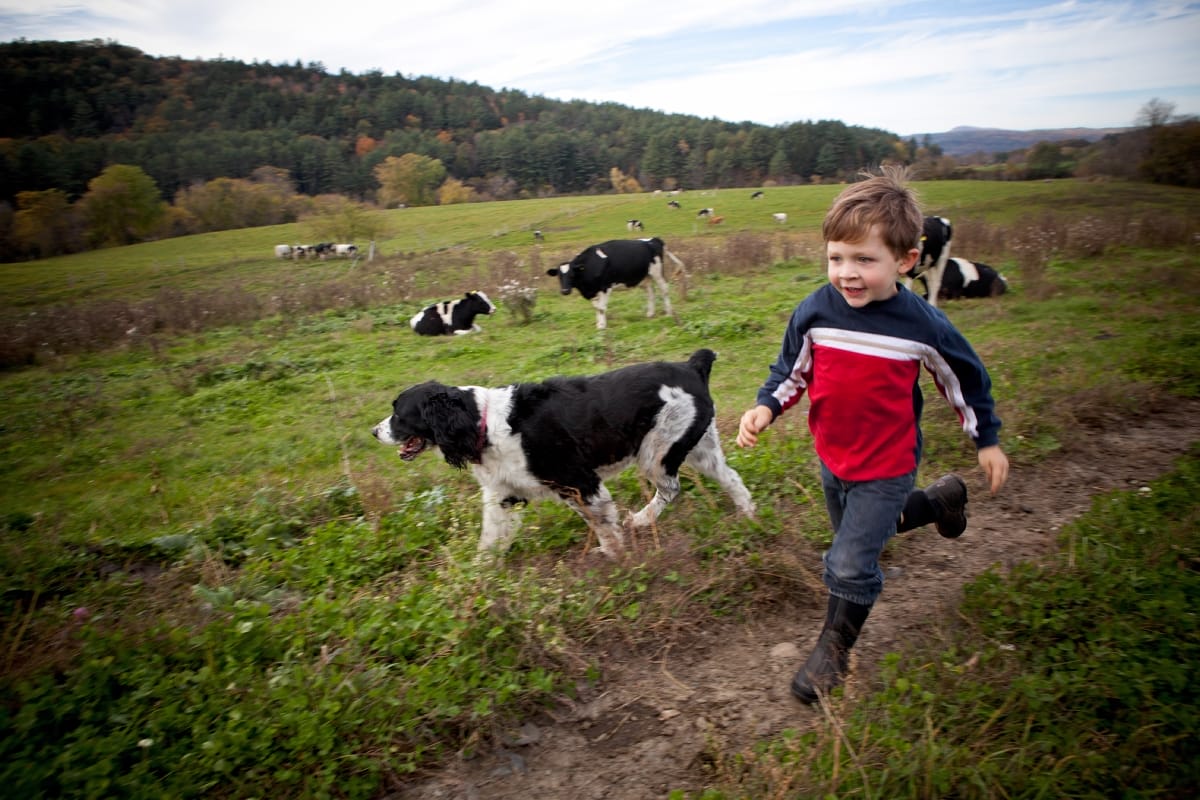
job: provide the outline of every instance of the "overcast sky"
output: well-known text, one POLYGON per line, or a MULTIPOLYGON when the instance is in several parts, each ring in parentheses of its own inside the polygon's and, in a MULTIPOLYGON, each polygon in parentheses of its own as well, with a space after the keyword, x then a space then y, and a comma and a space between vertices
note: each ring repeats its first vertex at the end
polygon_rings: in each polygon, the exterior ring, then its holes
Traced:
POLYGON ((769 125, 828 118, 902 134, 940 132, 962 125, 1016 129, 1129 126, 1150 98, 1173 103, 1178 114, 1200 114, 1200 3, 1181 0, 1105 1, 749 0, 600 0, 596 3, 561 0, 153 0, 0 0, 0 35, 4 41, 110 39, 153 55, 279 63, 320 62, 329 70, 451 78, 558 99, 577 99, 769 125))

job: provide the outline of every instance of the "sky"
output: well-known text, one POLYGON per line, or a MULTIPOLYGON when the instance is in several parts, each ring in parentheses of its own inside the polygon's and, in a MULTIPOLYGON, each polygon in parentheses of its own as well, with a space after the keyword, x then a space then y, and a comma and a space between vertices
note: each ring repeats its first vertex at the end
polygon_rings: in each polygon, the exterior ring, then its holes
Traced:
POLYGON ((321 0, 0 0, 0 40, 111 40, 155 56, 324 65, 327 70, 454 79, 556 99, 606 102, 734 122, 749 121, 769 125, 829 119, 906 135, 946 131, 959 126, 1029 130, 1071 127, 1125 127, 1135 124, 1140 110, 1153 98, 1172 104, 1177 115, 1200 115, 1200 3, 1183 0, 1013 0, 889 0, 447 0, 356 0, 344 3, 321 0))

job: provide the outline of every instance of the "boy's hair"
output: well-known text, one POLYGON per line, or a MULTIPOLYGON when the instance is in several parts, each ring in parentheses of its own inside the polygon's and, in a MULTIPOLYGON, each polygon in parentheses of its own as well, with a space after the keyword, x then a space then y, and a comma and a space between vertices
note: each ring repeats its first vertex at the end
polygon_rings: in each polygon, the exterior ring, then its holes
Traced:
POLYGON ((907 186, 908 169, 900 166, 885 165, 880 168, 881 175, 874 175, 868 171, 861 173, 866 179, 850 186, 838 195, 823 221, 822 232, 824 241, 858 242, 866 238, 873 226, 878 225, 885 244, 896 257, 903 257, 911 248, 919 248, 924 218, 915 192, 907 186))

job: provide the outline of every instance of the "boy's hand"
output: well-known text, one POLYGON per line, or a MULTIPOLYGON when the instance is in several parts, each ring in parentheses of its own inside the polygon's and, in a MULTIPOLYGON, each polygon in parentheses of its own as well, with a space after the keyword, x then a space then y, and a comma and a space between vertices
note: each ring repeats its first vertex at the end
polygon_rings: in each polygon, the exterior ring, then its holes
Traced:
POLYGON ((1007 480, 1009 468, 1009 463, 1007 457, 998 445, 978 449, 978 461, 988 480, 991 493, 995 494, 1003 487, 1007 480))
POLYGON ((761 404, 743 413, 736 442, 741 447, 752 447, 756 445, 758 438, 757 434, 768 427, 773 420, 773 411, 768 407, 761 404))

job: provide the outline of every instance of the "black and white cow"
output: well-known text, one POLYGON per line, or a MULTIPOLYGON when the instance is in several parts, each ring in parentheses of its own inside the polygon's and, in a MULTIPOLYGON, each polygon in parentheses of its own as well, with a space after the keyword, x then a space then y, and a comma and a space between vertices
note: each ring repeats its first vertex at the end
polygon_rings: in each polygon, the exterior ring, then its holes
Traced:
POLYGON ((952 227, 949 219, 943 217, 927 216, 924 220, 920 246, 920 254, 916 263, 908 275, 908 284, 911 289, 913 279, 920 278, 926 289, 925 294, 931 305, 937 305, 942 279, 950 253, 952 234, 952 227))
POLYGON ((751 199, 760 199, 764 197, 764 192, 760 190, 752 192, 751 199))
POLYGON ((422 335, 438 335, 463 334, 482 330, 474 321, 476 316, 483 314, 489 315, 495 313, 495 307, 483 292, 466 292, 462 298, 436 303, 425 308, 411 318, 410 325, 415 332, 422 335))
POLYGON ((616 558, 625 549, 617 505, 603 481, 633 464, 656 487, 654 497, 627 521, 631 528, 649 528, 680 492, 679 470, 684 463, 716 481, 743 515, 754 517, 754 501, 737 472, 725 460, 715 422, 715 408, 708 387, 715 352, 700 348, 685 362, 656 362, 637 364, 599 375, 552 378, 540 383, 515 383, 504 387, 450 386, 431 381, 404 390, 393 402, 392 413, 373 428, 372 433, 383 444, 398 446, 400 457, 407 462, 435 446, 449 465, 470 469, 483 490, 482 534, 477 547, 480 555, 503 555, 518 531, 521 507, 530 500, 559 500, 574 509, 595 533, 601 553, 616 558))
POLYGON ((341 257, 349 257, 356 256, 358 252, 358 247, 354 244, 347 244, 340 243, 332 245, 332 251, 334 255, 341 257))
POLYGON ((628 231, 638 231, 643 230, 644 227, 642 221, 638 219, 630 219, 626 222, 628 231))
POLYGON ((982 298, 999 296, 1007 291, 1007 283, 1004 277, 993 268, 980 262, 973 262, 963 258, 954 257, 948 260, 942 278, 939 294, 940 299, 949 300, 964 298, 982 298))
POLYGON ((668 207, 675 209, 681 209, 681 204, 677 201, 673 199, 667 202, 668 207))
MULTIPOLYGON (((573 288, 591 302, 597 313, 596 328, 605 330, 608 299, 613 288, 617 286, 635 287, 648 276, 652 279, 646 286, 648 296, 647 317, 653 317, 655 312, 655 285, 659 288, 666 313, 673 314, 664 273, 663 258, 666 246, 661 238, 654 237, 649 239, 612 240, 587 247, 570 261, 548 270, 547 275, 559 278, 561 293, 568 296, 573 288)), ((678 258, 671 256, 678 264, 678 258)))
POLYGON ((708 207, 707 208, 703 208, 698 211, 696 217, 707 217, 711 216, 715 213, 714 208, 708 207))

